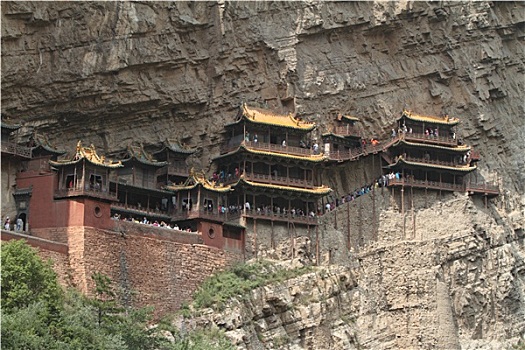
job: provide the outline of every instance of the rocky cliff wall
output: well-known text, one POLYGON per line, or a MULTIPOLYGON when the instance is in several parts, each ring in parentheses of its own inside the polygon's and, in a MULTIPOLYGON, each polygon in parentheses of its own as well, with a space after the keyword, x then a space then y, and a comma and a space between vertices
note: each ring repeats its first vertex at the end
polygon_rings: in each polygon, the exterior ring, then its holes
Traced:
MULTIPOLYGON (((395 206, 384 210, 377 237, 371 232, 364 232, 364 245, 347 255, 344 263, 340 251, 338 256, 340 264, 320 266, 315 272, 289 280, 284 283, 256 289, 250 295, 233 299, 222 312, 206 310, 189 324, 222 328, 239 349, 482 349, 506 349, 517 343, 525 331, 525 236, 522 228, 515 230, 494 217, 497 208, 485 208, 483 203, 461 196, 450 195, 424 209, 418 210, 418 221, 432 224, 417 226, 417 237, 403 237, 403 217, 395 206)), ((341 232, 327 227, 323 232, 329 236, 340 236, 341 232)), ((331 218, 335 222, 335 212, 331 218)))
MULTIPOLYGON (((218 151, 223 124, 233 118, 241 101, 260 104, 276 110, 292 111, 320 124, 320 131, 339 112, 359 116, 367 134, 384 135, 404 107, 423 114, 458 116, 462 121, 459 135, 481 152, 480 174, 488 178, 499 177, 502 193, 486 210, 482 202, 464 197, 415 197, 417 212, 414 237, 401 235, 400 206, 394 201, 380 211, 376 238, 347 259, 338 251, 337 261, 346 261, 351 273, 342 312, 345 317, 337 319, 334 294, 302 298, 301 315, 270 308, 275 316, 249 311, 246 320, 232 327, 261 342, 249 327, 260 320, 263 341, 270 339, 272 324, 294 325, 278 332, 279 346, 291 348, 358 347, 373 348, 500 348, 523 332, 523 230, 525 211, 525 158, 522 150, 525 137, 523 94, 525 5, 521 2, 219 2, 2 2, 2 116, 23 124, 22 138, 34 128, 49 135, 51 141, 64 149, 73 149, 79 137, 106 153, 121 148, 133 140, 151 144, 173 137, 200 150, 190 160, 199 168, 208 169, 210 157, 218 151), (418 200, 430 200, 425 206, 416 204, 418 200)), ((344 193, 367 176, 334 171, 331 180, 336 190, 344 193)), ((321 236, 329 237, 332 229, 343 246, 346 238, 340 224, 337 230, 327 224, 321 236)), ((285 290, 291 286, 281 286, 272 301, 288 297, 285 290)), ((244 339, 238 344, 250 347, 244 339)))
POLYGON ((447 113, 462 119, 461 135, 483 153, 483 173, 498 169, 509 191, 523 190, 525 161, 520 150, 524 134, 523 105, 522 101, 524 60, 523 42, 525 17, 522 2, 220 2, 2 2, 2 114, 36 127, 69 150, 80 136, 107 151, 112 151, 133 140, 155 143, 171 136, 203 149, 194 162, 206 168, 225 121, 231 121, 241 101, 265 104, 270 108, 291 110, 324 126, 339 112, 360 116, 367 133, 382 135, 405 107, 424 114, 440 115, 447 113))

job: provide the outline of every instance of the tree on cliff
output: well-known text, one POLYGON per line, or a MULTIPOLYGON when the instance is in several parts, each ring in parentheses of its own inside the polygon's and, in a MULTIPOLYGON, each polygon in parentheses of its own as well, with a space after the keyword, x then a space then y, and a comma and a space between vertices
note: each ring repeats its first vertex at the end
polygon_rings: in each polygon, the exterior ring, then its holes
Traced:
POLYGON ((7 311, 17 309, 24 308, 34 303, 39 302, 48 308, 52 311, 56 311, 61 302, 63 294, 57 280, 56 275, 51 266, 50 262, 43 262, 38 256, 35 251, 22 240, 14 240, 2 244, 1 257, 1 295, 2 309, 7 311))
POLYGON ((92 350, 143 350, 191 350, 234 349, 225 339, 223 334, 199 332, 182 336, 171 326, 171 322, 161 322, 152 327, 152 309, 122 308, 116 301, 116 296, 112 290, 111 281, 107 276, 97 273, 92 276, 96 284, 95 297, 88 298, 73 290, 63 291, 59 285, 50 263, 41 261, 35 250, 19 239, 2 243, 0 252, 2 265, 1 278, 1 343, 2 349, 55 350, 83 349, 92 350))

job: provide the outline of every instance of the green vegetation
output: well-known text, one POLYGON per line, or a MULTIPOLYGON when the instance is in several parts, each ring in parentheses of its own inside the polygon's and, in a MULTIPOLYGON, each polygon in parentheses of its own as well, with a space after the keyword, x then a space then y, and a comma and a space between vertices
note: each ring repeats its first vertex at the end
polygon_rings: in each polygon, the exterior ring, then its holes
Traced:
POLYGON ((152 309, 142 309, 124 308, 117 302, 118 298, 113 291, 111 280, 106 276, 96 273, 92 276, 96 286, 93 299, 86 297, 72 290, 65 292, 61 289, 49 262, 45 263, 39 258, 36 252, 23 241, 14 240, 1 245, 2 272, 1 277, 1 329, 2 349, 53 350, 128 350, 133 349, 150 350, 233 350, 232 346, 221 331, 199 331, 183 334, 174 329, 168 320, 160 322, 152 327, 152 309))
POLYGON ((278 283, 311 271, 311 267, 307 266, 294 269, 287 269, 281 268, 267 261, 262 261, 249 264, 238 264, 227 270, 214 275, 206 279, 194 296, 193 306, 197 309, 208 307, 219 309, 223 308, 226 301, 235 296, 243 296, 249 291, 261 286, 273 283, 278 283))

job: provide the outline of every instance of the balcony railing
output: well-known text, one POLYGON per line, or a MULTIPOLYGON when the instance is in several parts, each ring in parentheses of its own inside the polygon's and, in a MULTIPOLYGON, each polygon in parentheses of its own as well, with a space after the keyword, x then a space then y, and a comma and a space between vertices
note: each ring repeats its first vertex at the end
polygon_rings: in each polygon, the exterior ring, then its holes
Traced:
POLYGON ((140 216, 148 216, 159 217, 170 218, 171 216, 169 211, 160 209, 149 208, 145 208, 141 206, 122 203, 116 203, 112 204, 111 208, 117 210, 125 210, 140 216))
POLYGON ((345 126, 337 126, 333 129, 333 133, 337 135, 346 136, 352 136, 361 137, 362 133, 356 128, 349 125, 345 126))
POLYGON ((189 167, 185 165, 169 165, 169 166, 162 168, 157 171, 157 176, 162 175, 166 175, 166 174, 170 175, 187 176, 189 175, 189 171, 190 171, 189 167))
POLYGON ((246 217, 256 219, 262 219, 276 221, 289 222, 307 224, 313 225, 317 225, 318 221, 317 216, 313 216, 293 215, 289 213, 283 214, 285 213, 277 213, 261 211, 251 210, 242 215, 246 217))
POLYGON ((390 143, 374 145, 368 144, 366 146, 352 149, 339 150, 335 151, 331 151, 328 157, 332 160, 342 161, 345 160, 355 160, 362 156, 365 156, 371 154, 376 154, 383 151, 391 145, 391 141, 390 143))
POLYGON ((302 179, 290 177, 275 176, 266 174, 246 173, 245 176, 246 179, 264 183, 279 185, 299 187, 306 188, 314 188, 313 181, 309 181, 302 179))
POLYGON ((428 135, 421 133, 402 133, 400 136, 408 141, 423 141, 427 143, 437 144, 440 145, 455 146, 458 144, 458 140, 451 136, 436 136, 428 135))
POLYGON ((422 158, 410 156, 404 156, 403 159, 407 161, 421 163, 432 165, 446 166, 451 167, 457 167, 459 168, 464 167, 468 164, 462 164, 454 161, 450 161, 434 160, 427 158, 422 158))
POLYGON ((261 142, 247 141, 243 141, 239 143, 226 145, 221 148, 221 154, 229 153, 237 149, 239 146, 244 145, 249 148, 277 153, 287 154, 301 156, 309 156, 319 154, 321 154, 319 150, 316 152, 312 149, 293 146, 283 146, 279 144, 261 142))
POLYGON ((54 196, 56 198, 65 198, 72 197, 85 196, 97 198, 114 201, 117 201, 117 197, 116 193, 110 192, 104 189, 86 188, 79 187, 76 187, 56 190, 54 196))
POLYGON ((14 142, 2 141, 1 144, 1 152, 3 153, 7 153, 18 156, 27 158, 31 158, 32 156, 32 149, 28 147, 22 146, 20 146, 14 142))
POLYGON ((451 191, 469 192, 488 195, 499 195, 499 189, 497 184, 488 182, 474 183, 468 182, 466 183, 456 184, 444 182, 419 180, 410 178, 399 179, 392 179, 388 180, 388 186, 403 186, 419 188, 432 189, 451 191))
POLYGON ((181 210, 171 214, 171 218, 173 221, 177 221, 193 219, 202 218, 218 221, 224 222, 234 220, 240 218, 241 214, 241 211, 235 212, 229 212, 227 211, 223 213, 219 213, 218 211, 210 211, 202 209, 198 211, 196 210, 186 211, 188 210, 181 210))
POLYGON ((413 179, 402 178, 400 179, 388 179, 388 186, 404 186, 417 188, 434 189, 438 190, 455 191, 465 191, 465 187, 464 184, 457 184, 435 181, 430 181, 413 179))
POLYGON ((486 182, 480 183, 473 183, 467 182, 466 185, 466 191, 469 192, 482 194, 489 195, 499 195, 499 186, 495 183, 486 182))

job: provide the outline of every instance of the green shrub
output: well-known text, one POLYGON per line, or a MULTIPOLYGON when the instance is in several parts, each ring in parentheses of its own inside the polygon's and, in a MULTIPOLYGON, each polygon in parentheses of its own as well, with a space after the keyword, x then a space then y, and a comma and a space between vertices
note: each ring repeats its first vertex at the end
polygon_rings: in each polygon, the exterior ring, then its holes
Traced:
POLYGON ((285 269, 266 261, 244 264, 238 264, 225 271, 217 273, 205 280, 194 296, 193 306, 197 309, 208 307, 220 309, 224 306, 225 302, 233 297, 239 296, 243 297, 248 292, 258 287, 272 283, 281 282, 311 271, 311 267, 303 267, 295 269, 285 269))

